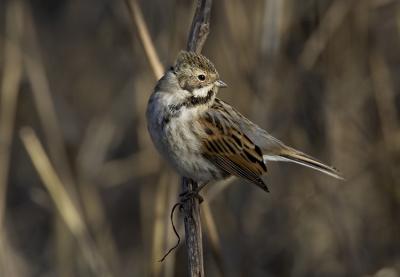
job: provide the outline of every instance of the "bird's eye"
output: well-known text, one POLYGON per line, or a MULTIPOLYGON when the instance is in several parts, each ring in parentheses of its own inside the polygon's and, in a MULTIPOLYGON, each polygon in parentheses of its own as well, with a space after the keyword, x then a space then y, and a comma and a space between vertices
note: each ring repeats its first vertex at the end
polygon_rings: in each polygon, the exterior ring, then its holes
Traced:
POLYGON ((201 74, 197 76, 200 81, 204 81, 206 78, 207 77, 203 74, 201 74))

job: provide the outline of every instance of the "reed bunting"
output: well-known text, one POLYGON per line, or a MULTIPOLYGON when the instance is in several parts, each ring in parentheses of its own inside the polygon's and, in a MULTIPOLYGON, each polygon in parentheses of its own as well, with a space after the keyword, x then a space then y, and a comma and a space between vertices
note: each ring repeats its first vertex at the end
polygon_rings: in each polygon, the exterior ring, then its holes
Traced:
POLYGON ((232 175, 243 178, 258 186, 265 191, 269 191, 261 176, 267 172, 267 161, 278 161, 293 162, 319 171, 339 179, 343 179, 335 168, 326 165, 312 157, 286 145, 245 117, 227 103, 215 97, 219 88, 228 87, 220 78, 216 69, 212 62, 202 55, 191 52, 181 51, 178 56, 175 65, 167 70, 165 74, 158 82, 148 102, 147 111, 147 117, 148 129, 154 144, 162 155, 176 170, 181 175, 203 184, 212 181, 223 179, 232 175))

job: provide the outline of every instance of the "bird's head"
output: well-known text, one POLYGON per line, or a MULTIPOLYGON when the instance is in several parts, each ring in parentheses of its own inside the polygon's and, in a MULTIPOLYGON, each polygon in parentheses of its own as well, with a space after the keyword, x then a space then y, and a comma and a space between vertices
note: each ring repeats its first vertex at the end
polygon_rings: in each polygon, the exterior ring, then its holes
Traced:
POLYGON ((223 81, 219 79, 219 75, 215 67, 212 62, 201 54, 197 54, 193 52, 181 51, 178 55, 174 68, 171 68, 176 76, 180 88, 189 92, 195 97, 203 97, 207 95, 208 91, 212 90, 216 92, 218 88, 226 87, 227 86, 223 81))

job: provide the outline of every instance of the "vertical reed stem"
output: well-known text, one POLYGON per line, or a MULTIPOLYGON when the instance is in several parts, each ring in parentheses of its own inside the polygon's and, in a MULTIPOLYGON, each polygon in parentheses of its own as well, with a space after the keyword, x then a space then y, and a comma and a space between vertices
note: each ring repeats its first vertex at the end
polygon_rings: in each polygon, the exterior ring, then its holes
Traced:
MULTIPOLYGON (((199 202, 198 198, 192 198, 184 202, 183 206, 186 244, 188 258, 189 276, 193 277, 204 276, 204 263, 203 258, 202 235, 200 215, 199 202)), ((209 33, 210 25, 210 16, 212 0, 198 0, 196 10, 193 19, 190 32, 189 33, 187 45, 187 50, 200 53, 209 33)), ((197 183, 187 178, 183 177, 182 180, 182 192, 188 192, 195 191, 198 187, 197 183)))

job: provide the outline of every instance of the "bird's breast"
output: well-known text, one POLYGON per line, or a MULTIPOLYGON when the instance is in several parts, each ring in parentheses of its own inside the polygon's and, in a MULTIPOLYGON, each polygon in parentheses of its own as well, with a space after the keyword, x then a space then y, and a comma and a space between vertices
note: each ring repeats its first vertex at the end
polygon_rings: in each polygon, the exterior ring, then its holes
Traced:
POLYGON ((147 110, 148 129, 152 139, 158 150, 166 156, 178 156, 182 154, 188 155, 200 151, 200 146, 201 142, 196 135, 197 124, 196 123, 197 111, 194 109, 189 109, 185 107, 182 107, 178 110, 170 109, 171 103, 156 93, 150 98, 147 110))
POLYGON ((202 181, 207 181, 217 179, 222 177, 223 173, 203 157, 202 152, 202 131, 200 123, 198 119, 204 109, 202 108, 193 108, 184 107, 180 108, 178 112, 171 111, 165 101, 155 95, 154 99, 149 101, 147 112, 148 127, 153 143, 162 155, 182 176, 186 176, 195 180, 202 181))

